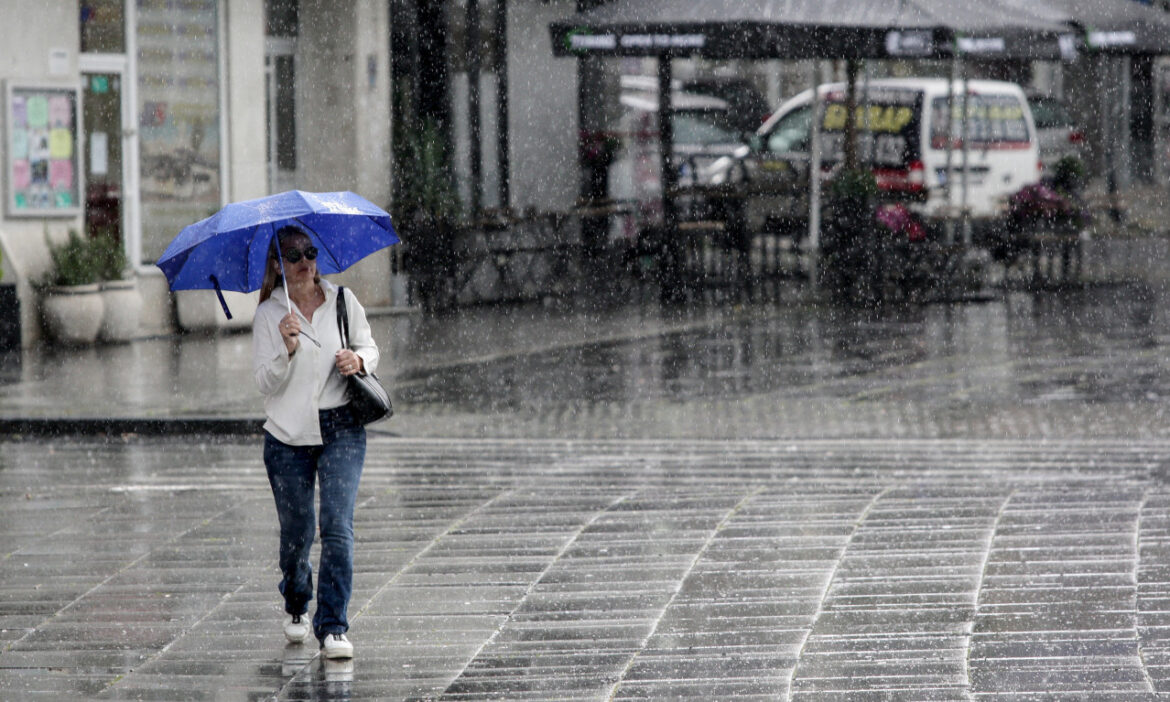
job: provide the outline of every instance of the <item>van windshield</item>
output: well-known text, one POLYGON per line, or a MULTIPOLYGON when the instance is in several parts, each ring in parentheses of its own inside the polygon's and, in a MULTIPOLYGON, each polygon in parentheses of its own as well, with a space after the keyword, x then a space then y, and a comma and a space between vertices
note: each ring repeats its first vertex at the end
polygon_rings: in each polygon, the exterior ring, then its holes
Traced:
MULTIPOLYGON (((1029 145, 1029 130, 1025 115, 1024 106, 1017 97, 1010 95, 989 95, 969 94, 967 101, 968 122, 966 129, 971 145, 980 148, 1020 148, 1029 145)), ((931 123, 931 146, 936 149, 946 148, 948 128, 947 119, 947 97, 933 99, 931 123)), ((963 101, 961 95, 956 97, 951 111, 952 119, 950 127, 953 145, 957 148, 962 146, 963 127, 962 123, 963 101)))

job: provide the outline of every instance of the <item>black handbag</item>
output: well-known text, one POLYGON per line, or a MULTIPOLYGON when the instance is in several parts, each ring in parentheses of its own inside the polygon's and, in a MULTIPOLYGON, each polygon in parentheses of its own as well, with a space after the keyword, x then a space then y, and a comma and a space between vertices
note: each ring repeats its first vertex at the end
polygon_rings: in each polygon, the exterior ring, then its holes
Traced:
MULTIPOLYGON (((393 405, 386 390, 374 373, 347 375, 346 395, 351 413, 357 422, 364 425, 393 416, 393 405)), ((337 304, 338 327, 343 348, 350 348, 348 318, 344 290, 342 286, 338 291, 337 304)))

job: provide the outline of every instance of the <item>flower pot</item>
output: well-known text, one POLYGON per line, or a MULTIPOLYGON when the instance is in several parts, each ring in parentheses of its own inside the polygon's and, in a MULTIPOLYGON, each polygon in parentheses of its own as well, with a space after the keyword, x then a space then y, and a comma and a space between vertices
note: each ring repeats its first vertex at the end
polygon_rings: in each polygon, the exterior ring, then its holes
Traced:
POLYGON ((0 352, 18 350, 21 346, 21 303, 15 285, 0 285, 0 352))
POLYGON ((74 286, 55 286, 47 289, 42 300, 42 314, 48 336, 54 341, 64 344, 76 345, 91 344, 96 340, 101 325, 104 307, 98 284, 74 286))
POLYGON ((99 338, 103 341, 113 343, 127 342, 134 338, 138 330, 142 306, 142 299, 134 280, 103 281, 100 286, 103 310, 99 332, 99 338))

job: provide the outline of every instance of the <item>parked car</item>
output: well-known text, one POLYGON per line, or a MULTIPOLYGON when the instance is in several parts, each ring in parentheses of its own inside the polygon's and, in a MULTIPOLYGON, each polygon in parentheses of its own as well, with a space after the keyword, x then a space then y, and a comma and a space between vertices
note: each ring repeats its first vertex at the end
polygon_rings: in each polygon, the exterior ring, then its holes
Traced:
MULTIPOLYGON (((870 164, 884 200, 903 202, 926 222, 941 220, 949 211, 945 187, 948 171, 947 106, 951 91, 945 78, 903 78, 870 81, 867 97, 859 85, 857 91, 857 150, 859 162, 870 164)), ((745 217, 748 228, 756 231, 772 226, 771 222, 791 222, 807 218, 813 95, 811 88, 781 105, 744 148, 712 164, 699 175, 702 182, 743 188, 747 192, 745 217)), ((1037 136, 1032 114, 1022 89, 1014 83, 974 80, 968 82, 968 137, 965 202, 974 218, 991 219, 1001 215, 1007 199, 1022 187, 1039 180, 1037 136)), ((839 166, 843 153, 847 115, 843 82, 818 86, 825 103, 821 127, 823 179, 839 166)), ((950 137, 951 205, 963 204, 962 100, 954 101, 950 137)))
POLYGON ((1045 176, 1049 176, 1056 163, 1066 156, 1072 156, 1084 160, 1085 136, 1062 101, 1054 96, 1029 92, 1028 99, 1036 127, 1040 158, 1045 176))
MULTIPOLYGON (((623 110, 618 131, 621 141, 618 156, 610 168, 610 197, 616 200, 633 204, 634 217, 625 225, 633 230, 659 223, 662 217, 661 153, 660 149, 657 94, 641 90, 627 90, 620 98, 623 110)), ((694 174, 706 168, 717 159, 732 153, 743 144, 741 134, 734 125, 728 103, 718 98, 677 91, 672 94, 673 154, 681 186, 693 182, 694 174)))
MULTIPOLYGON (((704 95, 719 98, 727 103, 729 110, 729 124, 746 136, 755 132, 772 113, 771 107, 762 93, 752 82, 744 78, 719 76, 672 80, 672 87, 675 92, 696 95, 704 95)), ((649 94, 657 94, 657 78, 653 76, 633 75, 623 75, 621 79, 622 90, 627 93, 638 92, 649 94)))
POLYGON ((698 78, 681 81, 681 89, 686 92, 701 95, 708 95, 719 98, 727 102, 730 110, 730 123, 738 130, 746 134, 750 134, 760 127, 773 112, 763 94, 747 79, 727 77, 729 78, 698 78))

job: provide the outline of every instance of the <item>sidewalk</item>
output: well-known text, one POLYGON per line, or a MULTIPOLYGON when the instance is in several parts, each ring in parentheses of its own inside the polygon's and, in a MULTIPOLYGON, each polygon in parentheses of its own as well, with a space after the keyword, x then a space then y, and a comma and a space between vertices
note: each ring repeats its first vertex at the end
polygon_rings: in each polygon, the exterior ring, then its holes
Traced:
MULTIPOLYGON (((251 375, 251 332, 226 331, 212 334, 178 334, 134 340, 127 344, 76 348, 44 346, 0 356, 0 434, 79 434, 257 433, 262 422, 262 402, 251 375)), ((629 299, 623 303, 596 307, 565 302, 467 307, 432 316, 397 310, 371 310, 371 324, 382 355, 379 373, 391 390, 399 379, 454 365, 488 361, 504 356, 543 352, 591 341, 600 342, 635 339, 700 326, 712 317, 727 314, 723 308, 663 310, 654 301, 629 299)))
POLYGON ((1086 199, 1096 219, 1096 236, 1170 236, 1170 185, 1158 184, 1136 181, 1129 186, 1119 191, 1115 198, 1111 198, 1104 179, 1096 179, 1087 186, 1085 193, 1086 199), (1123 219, 1119 222, 1113 221, 1109 214, 1109 208, 1115 203, 1123 219))

